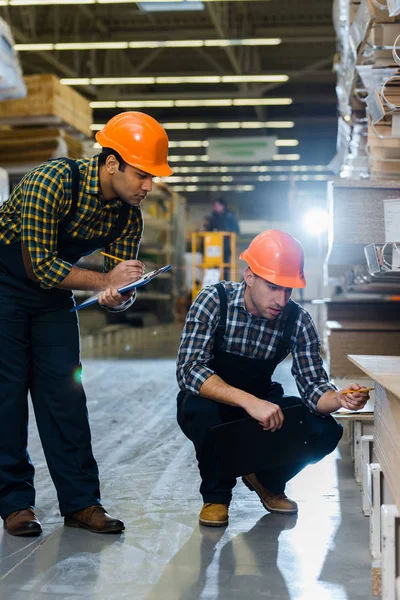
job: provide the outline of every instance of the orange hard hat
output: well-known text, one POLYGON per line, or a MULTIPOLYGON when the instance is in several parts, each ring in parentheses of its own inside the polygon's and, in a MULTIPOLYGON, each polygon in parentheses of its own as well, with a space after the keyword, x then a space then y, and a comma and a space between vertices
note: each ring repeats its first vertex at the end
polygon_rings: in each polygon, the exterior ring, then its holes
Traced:
POLYGON ((278 230, 267 230, 256 236, 247 249, 240 254, 240 259, 246 261, 253 272, 260 277, 273 283, 279 286, 291 288, 304 288, 306 283, 303 271, 304 261, 304 255, 302 246, 293 236, 288 233, 278 230))
POLYGON ((172 171, 168 164, 168 138, 164 129, 155 119, 148 115, 140 112, 128 111, 114 116, 96 135, 96 141, 103 147, 110 148, 118 152, 126 163, 154 176, 162 177, 171 175, 172 171))

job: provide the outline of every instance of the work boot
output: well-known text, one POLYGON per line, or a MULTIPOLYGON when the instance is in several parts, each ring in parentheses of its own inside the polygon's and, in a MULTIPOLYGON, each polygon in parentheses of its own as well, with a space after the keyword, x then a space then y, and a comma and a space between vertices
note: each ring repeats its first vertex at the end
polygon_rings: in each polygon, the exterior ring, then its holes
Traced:
POLYGON ((297 503, 290 499, 283 493, 273 493, 266 489, 259 481, 254 473, 253 474, 249 474, 242 477, 243 483, 252 491, 256 492, 265 508, 272 513, 294 514, 298 512, 298 507, 297 503))
POLYGON ((67 515, 64 522, 65 526, 73 527, 77 528, 81 527, 95 533, 116 533, 125 529, 124 522, 110 516, 102 506, 94 505, 82 510, 67 515))
POLYGON ((199 523, 204 526, 211 527, 224 527, 228 525, 228 504, 212 503, 204 503, 201 511, 199 517, 199 523))
POLYGON ((42 528, 40 522, 35 514, 34 510, 30 508, 25 509, 13 512, 4 519, 4 527, 10 535, 19 536, 39 536, 42 532, 42 528))

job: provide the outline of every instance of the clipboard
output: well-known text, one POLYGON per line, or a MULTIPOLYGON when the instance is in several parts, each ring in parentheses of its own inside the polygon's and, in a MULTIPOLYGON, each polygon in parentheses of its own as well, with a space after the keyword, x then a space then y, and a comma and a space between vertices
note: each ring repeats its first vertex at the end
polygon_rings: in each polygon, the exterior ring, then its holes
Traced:
MULTIPOLYGON (((144 275, 139 279, 118 289, 118 292, 122 294, 131 290, 145 285, 151 281, 156 277, 161 274, 171 269, 172 265, 170 264, 152 271, 144 275)), ((70 313, 76 311, 96 303, 101 292, 96 293, 78 305, 70 309, 70 313)))
POLYGON ((216 454, 219 462, 221 473, 225 478, 232 478, 268 469, 298 462, 306 462, 312 459, 312 453, 305 420, 306 407, 302 405, 296 405, 282 409, 285 418, 281 429, 274 432, 263 430, 262 426, 251 417, 233 421, 213 427, 210 431, 214 441, 216 454))

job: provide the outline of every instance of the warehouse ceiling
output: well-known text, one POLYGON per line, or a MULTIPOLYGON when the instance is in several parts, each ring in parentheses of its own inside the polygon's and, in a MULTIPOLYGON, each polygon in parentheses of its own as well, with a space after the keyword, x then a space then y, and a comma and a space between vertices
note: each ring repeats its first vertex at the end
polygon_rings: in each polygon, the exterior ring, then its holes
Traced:
MULTIPOLYGON (((68 80, 83 79, 76 88, 94 103, 94 128, 124 109, 142 109, 167 125, 168 134, 175 146, 170 153, 182 156, 182 160, 175 158, 173 166, 177 172, 186 171, 186 176, 199 177, 199 167, 211 166, 204 157, 207 147, 190 146, 190 142, 205 142, 211 137, 235 138, 239 136, 274 136, 278 138, 277 155, 292 154, 292 159, 282 156, 265 163, 264 178, 291 175, 300 166, 326 166, 335 153, 336 127, 335 75, 332 71, 335 37, 332 22, 332 0, 290 0, 181 2, 171 6, 165 2, 158 4, 89 2, 69 5, 59 4, 41 5, 29 0, 33 5, 16 5, 20 0, 0 0, 0 14, 9 24, 20 50, 20 58, 24 74, 52 72, 68 80), (92 44, 80 50, 62 49, 57 44, 92 44), (99 49, 92 43, 118 43, 120 48, 99 49), (259 81, 249 81, 250 76, 258 76, 259 81), (32 44, 48 44, 41 48, 32 44), (194 7, 198 10, 180 10, 194 7), (133 78, 128 82, 120 79, 133 78)), ((260 171, 248 169, 231 177, 230 183, 260 183, 260 171)), ((217 172, 209 183, 220 184, 217 172)))

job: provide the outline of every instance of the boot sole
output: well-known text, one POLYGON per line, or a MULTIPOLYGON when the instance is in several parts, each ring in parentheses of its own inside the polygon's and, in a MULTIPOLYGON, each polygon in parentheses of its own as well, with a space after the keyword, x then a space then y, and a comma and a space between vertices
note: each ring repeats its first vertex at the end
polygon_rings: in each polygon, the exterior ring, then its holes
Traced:
POLYGON ((210 521, 202 519, 199 519, 199 524, 203 526, 210 527, 225 527, 228 525, 229 519, 228 519, 225 521, 210 521))
POLYGON ((5 531, 10 535, 18 537, 35 537, 40 536, 43 532, 42 530, 38 531, 40 530, 35 531, 29 530, 14 532, 11 531, 6 528, 5 527, 5 531))
POLYGON ((246 480, 245 476, 243 476, 242 479, 243 482, 250 491, 254 491, 258 496, 262 504, 269 512, 277 514, 297 514, 298 512, 298 508, 294 509, 278 509, 269 507, 257 490, 251 483, 246 480))
POLYGON ((68 518, 64 519, 64 524, 66 527, 77 528, 83 528, 91 532, 96 533, 119 533, 125 529, 125 527, 124 526, 117 529, 115 528, 105 529, 101 529, 101 530, 90 527, 74 519, 66 519, 68 518))

